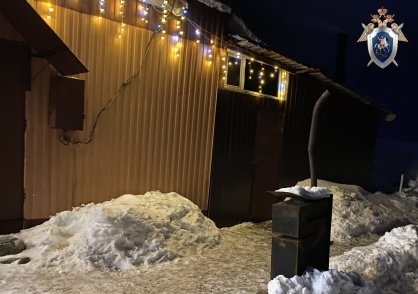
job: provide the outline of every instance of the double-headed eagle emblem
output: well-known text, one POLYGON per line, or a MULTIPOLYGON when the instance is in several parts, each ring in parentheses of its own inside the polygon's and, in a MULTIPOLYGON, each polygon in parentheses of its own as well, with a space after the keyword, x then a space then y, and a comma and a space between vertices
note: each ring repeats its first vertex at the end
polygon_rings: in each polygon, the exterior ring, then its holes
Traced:
POLYGON ((402 32, 403 24, 397 25, 394 21, 394 14, 387 14, 388 10, 383 7, 377 10, 378 14, 371 15, 371 22, 367 26, 362 23, 364 30, 357 42, 367 41, 369 54, 371 59, 367 66, 369 66, 373 62, 383 69, 392 62, 397 66, 399 66, 395 60, 398 46, 398 41, 408 42, 405 36, 402 32))

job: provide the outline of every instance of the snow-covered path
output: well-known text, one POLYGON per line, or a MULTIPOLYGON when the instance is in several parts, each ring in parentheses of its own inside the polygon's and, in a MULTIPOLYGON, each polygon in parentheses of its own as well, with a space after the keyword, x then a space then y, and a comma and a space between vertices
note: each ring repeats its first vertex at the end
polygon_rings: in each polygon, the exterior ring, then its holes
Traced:
MULTIPOLYGON (((20 258, 28 255, 32 261, 26 264, 0 264, 0 293, 78 293, 100 294, 105 293, 168 293, 172 294, 195 293, 267 293, 269 283, 273 285, 270 293, 333 294, 333 287, 344 285, 346 293, 418 293, 418 235, 416 226, 401 226, 407 221, 418 224, 417 196, 370 194, 356 186, 322 183, 329 186, 334 196, 333 219, 333 243, 331 253, 330 265, 336 269, 355 272, 349 275, 335 270, 321 273, 313 272, 308 275, 291 279, 282 278, 274 283, 270 283, 271 222, 257 224, 245 223, 230 228, 216 229, 210 220, 204 218, 194 204, 174 194, 138 198, 127 196, 98 205, 88 205, 53 217, 51 222, 16 234, 32 247, 20 254, 20 258), (382 239, 377 233, 390 230, 400 224, 398 228, 382 239), (276 292, 284 286, 289 290, 276 292), (172 204, 166 205, 168 196, 172 204), (101 257, 106 263, 98 262, 101 257), (162 257, 155 261, 154 256, 162 257)), ((10 257, 0 257, 0 262, 10 257)))
POLYGON ((221 230, 222 239, 221 244, 200 254, 158 264, 140 267, 139 269, 116 272, 106 272, 99 270, 88 272, 72 272, 60 274, 52 270, 43 269, 29 270, 18 270, 19 265, 0 265, 0 293, 115 293, 234 293, 267 293, 266 285, 270 279, 270 266, 271 222, 259 224, 248 223, 221 230), (9 276, 7 267, 13 267, 9 276))

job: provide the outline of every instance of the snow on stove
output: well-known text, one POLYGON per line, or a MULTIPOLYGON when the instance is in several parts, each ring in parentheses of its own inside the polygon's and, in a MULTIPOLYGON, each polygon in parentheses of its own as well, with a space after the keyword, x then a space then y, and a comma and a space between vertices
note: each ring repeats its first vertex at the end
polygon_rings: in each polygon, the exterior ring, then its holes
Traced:
POLYGON ((297 185, 293 187, 282 188, 275 191, 280 192, 284 192, 301 196, 303 198, 314 200, 322 199, 323 198, 330 197, 330 191, 329 189, 325 187, 320 187, 314 186, 312 187, 308 186, 302 187, 297 185))

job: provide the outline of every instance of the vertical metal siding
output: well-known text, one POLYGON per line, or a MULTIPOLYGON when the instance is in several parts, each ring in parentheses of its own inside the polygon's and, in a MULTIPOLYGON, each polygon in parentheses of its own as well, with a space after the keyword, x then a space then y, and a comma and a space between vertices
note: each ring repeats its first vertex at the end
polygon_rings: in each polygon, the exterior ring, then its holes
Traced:
MULTIPOLYGON (((104 112, 97 128, 92 143, 85 145, 64 145, 58 141, 58 130, 48 128, 48 88, 50 69, 46 67, 32 83, 32 89, 27 100, 26 169, 25 184, 26 190, 25 219, 46 218, 52 214, 84 203, 105 201, 125 193, 143 193, 149 190, 175 191, 190 199, 202 209, 207 209, 216 96, 220 64, 220 49, 216 49, 214 63, 209 65, 204 54, 204 45, 182 39, 181 56, 174 57, 173 46, 169 39, 162 40, 157 37, 153 42, 141 73, 104 112)), ((127 25, 122 39, 117 38, 120 23, 66 9, 55 5, 54 18, 50 25, 69 47, 86 65, 90 72, 79 76, 86 80, 86 93, 84 131, 72 133, 72 137, 82 140, 88 136, 96 115, 122 83, 136 71, 143 58, 146 46, 153 32, 127 25)), ((35 60, 33 72, 40 70, 44 65, 42 60, 35 60)), ((29 1, 40 13, 41 1, 29 1)))

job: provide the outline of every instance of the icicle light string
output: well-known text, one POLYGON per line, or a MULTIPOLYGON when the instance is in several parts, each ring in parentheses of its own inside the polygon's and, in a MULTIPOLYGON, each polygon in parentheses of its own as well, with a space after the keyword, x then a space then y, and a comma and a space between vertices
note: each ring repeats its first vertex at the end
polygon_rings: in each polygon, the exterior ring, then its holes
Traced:
MULTIPOLYGON (((147 58, 150 46, 157 35, 164 27, 164 25, 159 25, 157 29, 153 31, 152 35, 150 39, 147 44, 142 61, 137 70, 137 71, 121 84, 119 88, 115 92, 105 105, 99 112, 96 117, 94 121, 92 129, 87 139, 83 141, 75 141, 77 142, 70 141, 65 138, 65 130, 58 136, 60 142, 66 145, 74 145, 89 144, 92 140, 94 136, 96 128, 99 122, 102 115, 108 108, 120 95, 123 89, 127 86, 132 83, 135 78, 139 75, 144 65, 147 58)), ((168 20, 171 17, 173 8, 174 8, 174 4, 176 0, 172 1, 171 9, 167 16, 168 20)))

